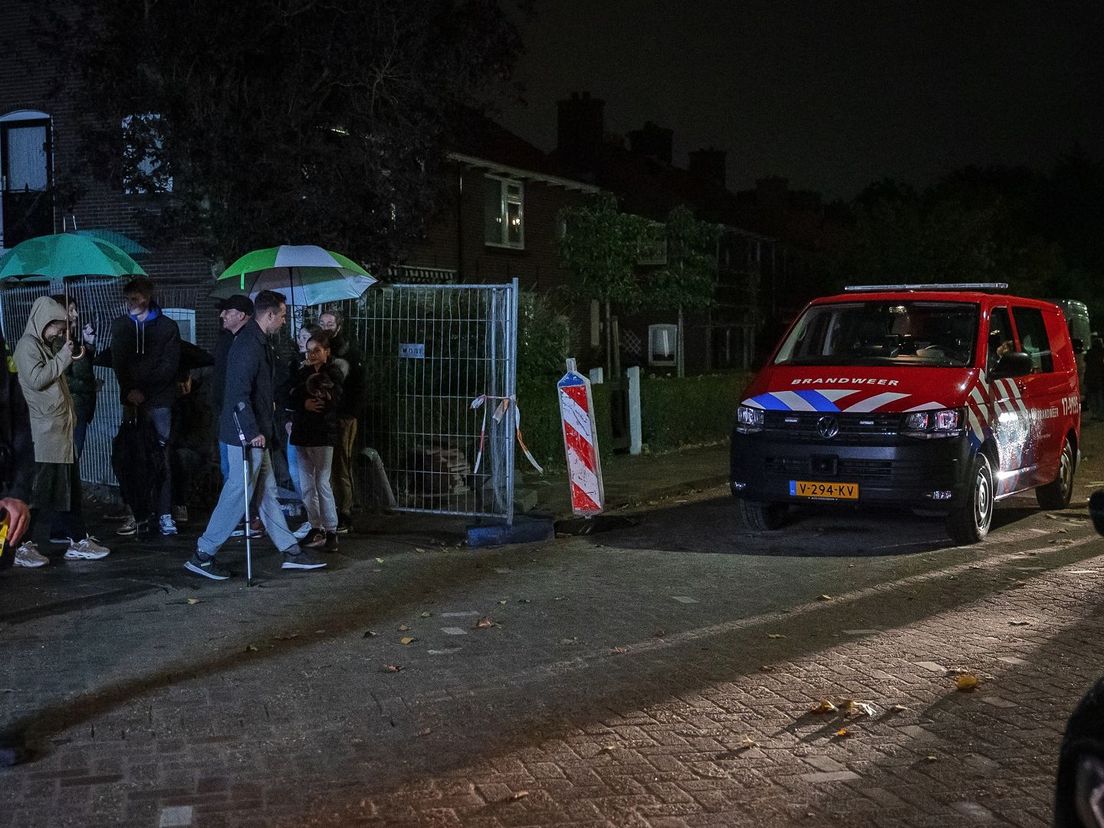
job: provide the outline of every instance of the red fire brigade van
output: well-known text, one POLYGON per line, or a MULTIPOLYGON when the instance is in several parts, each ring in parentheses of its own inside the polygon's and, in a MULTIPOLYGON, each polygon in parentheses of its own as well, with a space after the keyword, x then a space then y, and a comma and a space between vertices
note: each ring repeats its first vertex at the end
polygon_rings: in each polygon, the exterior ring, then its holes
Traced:
POLYGON ((860 286, 809 303, 796 319, 739 403, 731 444, 731 488, 746 526, 756 529, 781 528, 790 506, 814 501, 854 505, 895 505, 946 515, 948 531, 956 543, 979 542, 989 531, 995 501, 1032 488, 1042 508, 1063 508, 1069 503, 1077 460, 1080 431, 1080 395, 1073 348, 1061 309, 1050 303, 1000 294, 1006 284, 860 286))

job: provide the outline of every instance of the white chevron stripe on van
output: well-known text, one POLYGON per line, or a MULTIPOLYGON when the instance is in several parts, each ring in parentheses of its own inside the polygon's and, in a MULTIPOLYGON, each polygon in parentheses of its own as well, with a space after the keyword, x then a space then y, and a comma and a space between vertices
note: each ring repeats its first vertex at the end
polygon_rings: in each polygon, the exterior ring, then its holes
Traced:
POLYGON ((843 411, 860 413, 867 412, 871 412, 882 406, 903 398, 910 396, 907 394, 892 392, 885 392, 870 397, 860 401, 845 409, 843 411))
POLYGON ((774 391, 769 394, 787 407, 791 411, 815 411, 818 409, 814 405, 793 391, 774 391))
POLYGON ((947 407, 942 403, 932 401, 906 409, 904 410, 907 412, 911 412, 932 410, 943 409, 947 407))

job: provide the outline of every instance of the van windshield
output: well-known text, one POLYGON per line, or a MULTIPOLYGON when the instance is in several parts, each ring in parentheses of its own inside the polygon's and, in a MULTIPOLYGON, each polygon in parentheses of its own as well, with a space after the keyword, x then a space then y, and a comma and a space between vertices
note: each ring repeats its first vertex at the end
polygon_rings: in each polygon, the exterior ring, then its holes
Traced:
POLYGON ((880 365, 930 367, 963 367, 973 364, 979 309, 977 303, 894 300, 817 305, 808 308, 786 337, 775 359, 777 365, 880 365))

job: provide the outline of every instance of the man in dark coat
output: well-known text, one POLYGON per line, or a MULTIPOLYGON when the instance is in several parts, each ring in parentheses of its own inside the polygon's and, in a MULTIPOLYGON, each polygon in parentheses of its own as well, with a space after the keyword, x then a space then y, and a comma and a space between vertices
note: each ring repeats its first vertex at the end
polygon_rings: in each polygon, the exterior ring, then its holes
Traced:
POLYGON ((340 429, 339 439, 334 450, 332 470, 332 484, 339 517, 338 534, 344 534, 350 531, 352 523, 351 514, 354 502, 353 481, 353 458, 359 417, 363 415, 366 401, 367 387, 367 374, 364 355, 344 330, 344 316, 339 310, 331 309, 319 315, 319 326, 332 334, 332 355, 337 360, 344 360, 348 367, 348 372, 345 378, 343 395, 338 412, 340 429))
POLYGON ((245 512, 246 477, 243 467, 244 446, 248 447, 249 490, 261 489, 260 516, 269 536, 283 555, 283 570, 314 570, 327 566, 299 547, 296 539, 288 529, 276 496, 276 486, 268 448, 275 440, 274 396, 275 392, 274 360, 267 336, 277 332, 286 322, 286 305, 283 295, 270 291, 261 291, 255 298, 255 315, 238 331, 227 357, 223 402, 219 418, 219 442, 225 444, 229 460, 229 474, 205 531, 198 540, 196 552, 184 566, 189 572, 216 580, 225 580, 231 574, 216 563, 215 557, 245 512))
MULTIPOLYGON (((214 354, 214 365, 209 396, 212 410, 216 417, 221 410, 223 398, 228 355, 236 335, 254 315, 254 303, 245 295, 234 295, 222 300, 219 307, 222 326, 217 339, 214 354)), ((224 483, 228 476, 229 464, 225 444, 220 442, 220 467, 224 483)))
MULTIPOLYGON (((181 348, 179 329, 175 321, 165 316, 153 298, 153 283, 145 277, 137 277, 124 286, 123 292, 129 312, 115 320, 112 327, 112 365, 117 377, 123 404, 135 407, 153 423, 163 455, 165 470, 170 467, 169 447, 172 407, 176 397, 181 348)), ((177 529, 171 515, 172 500, 171 476, 164 475, 156 493, 155 502, 161 535, 176 535, 177 529)), ((138 527, 132 521, 119 530, 119 534, 135 534, 138 527)), ((136 515, 139 520, 146 516, 136 515)))

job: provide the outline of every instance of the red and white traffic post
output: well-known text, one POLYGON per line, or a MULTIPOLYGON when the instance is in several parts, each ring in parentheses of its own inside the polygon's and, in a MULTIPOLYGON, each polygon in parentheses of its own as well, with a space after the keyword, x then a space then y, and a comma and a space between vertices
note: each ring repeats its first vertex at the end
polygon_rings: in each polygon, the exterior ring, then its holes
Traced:
POLYGON ((567 372, 557 384, 572 506, 574 515, 587 517, 602 513, 604 507, 604 494, 590 381, 576 371, 575 359, 567 359, 567 372))

